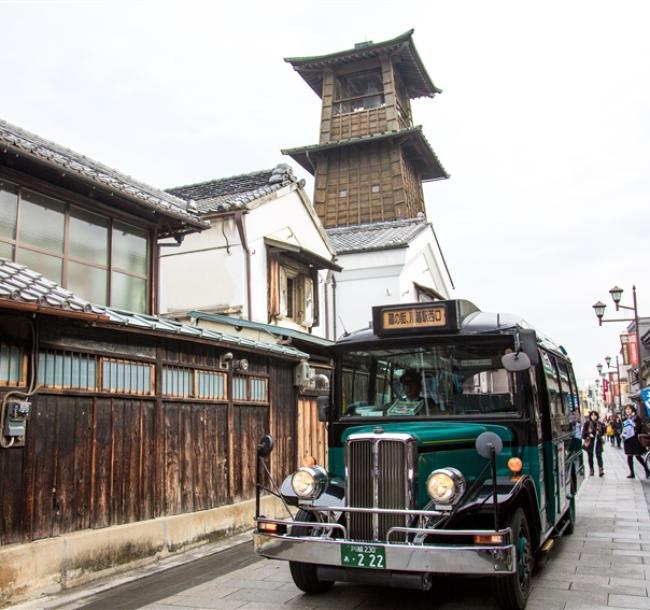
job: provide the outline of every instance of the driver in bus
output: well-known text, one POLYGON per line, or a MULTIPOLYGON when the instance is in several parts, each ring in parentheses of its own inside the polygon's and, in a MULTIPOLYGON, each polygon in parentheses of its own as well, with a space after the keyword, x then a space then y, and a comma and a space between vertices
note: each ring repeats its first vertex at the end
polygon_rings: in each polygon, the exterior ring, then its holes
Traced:
MULTIPOLYGON (((386 411, 386 415, 416 415, 423 411, 425 404, 425 399, 422 395, 422 385, 421 374, 414 369, 407 369, 400 378, 400 382, 404 391, 403 394, 390 404, 386 411)), ((426 397, 431 406, 435 407, 435 403, 431 397, 426 397)))

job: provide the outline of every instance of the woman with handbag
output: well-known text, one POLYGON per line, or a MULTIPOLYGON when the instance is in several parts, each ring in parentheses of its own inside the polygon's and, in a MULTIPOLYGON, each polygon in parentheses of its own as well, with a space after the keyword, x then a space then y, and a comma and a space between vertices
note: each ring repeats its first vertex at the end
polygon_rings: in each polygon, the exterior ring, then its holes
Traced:
POLYGON ((624 410, 626 418, 623 423, 621 436, 623 437, 624 448, 630 473, 627 478, 635 478, 634 467, 633 463, 634 457, 642 465, 645 471, 646 478, 650 478, 650 472, 641 456, 643 452, 638 435, 642 432, 643 426, 643 422, 637 413, 636 408, 631 405, 627 405, 624 410))
POLYGON ((599 415, 597 411, 591 411, 583 427, 582 433, 583 447, 587 453, 590 471, 590 476, 594 476, 594 453, 596 454, 596 458, 598 465, 600 478, 604 476, 604 470, 602 457, 605 429, 603 423, 599 421, 599 415))

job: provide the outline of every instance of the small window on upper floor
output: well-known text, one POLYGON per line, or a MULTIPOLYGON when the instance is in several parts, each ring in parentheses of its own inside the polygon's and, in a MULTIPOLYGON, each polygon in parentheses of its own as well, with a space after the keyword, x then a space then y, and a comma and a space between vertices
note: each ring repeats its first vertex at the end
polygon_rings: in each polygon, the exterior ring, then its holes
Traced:
POLYGON ((339 76, 336 81, 336 91, 334 103, 334 114, 342 114, 377 108, 384 105, 384 91, 382 74, 380 68, 339 76))

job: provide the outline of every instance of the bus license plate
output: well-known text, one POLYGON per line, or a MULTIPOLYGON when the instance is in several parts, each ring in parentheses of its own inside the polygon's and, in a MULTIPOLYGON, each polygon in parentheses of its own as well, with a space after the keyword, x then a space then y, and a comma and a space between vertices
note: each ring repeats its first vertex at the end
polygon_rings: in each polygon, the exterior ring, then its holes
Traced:
POLYGON ((342 567, 386 569, 385 547, 377 545, 357 544, 341 544, 341 563, 342 567))

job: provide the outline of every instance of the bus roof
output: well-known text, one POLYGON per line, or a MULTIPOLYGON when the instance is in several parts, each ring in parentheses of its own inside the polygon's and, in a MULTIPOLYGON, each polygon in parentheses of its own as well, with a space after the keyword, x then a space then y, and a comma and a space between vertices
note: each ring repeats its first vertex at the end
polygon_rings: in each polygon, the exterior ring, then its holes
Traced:
MULTIPOLYGON (((372 327, 345 334, 336 341, 337 346, 353 346, 359 344, 370 344, 389 339, 426 338, 485 335, 512 335, 518 330, 534 331, 539 346, 547 350, 567 358, 566 351, 529 323, 522 317, 515 314, 487 312, 481 311, 468 301, 436 301, 429 304, 430 306, 440 304, 453 305, 456 310, 463 313, 458 314, 455 327, 450 328, 422 327, 400 331, 396 328, 389 333, 378 332, 372 327), (412 330, 418 330, 416 335, 412 330)), ((426 304, 419 303, 385 307, 386 311, 404 310, 410 308, 426 308, 426 304)), ((373 308, 373 318, 376 325, 381 323, 379 316, 383 308, 373 308)))

